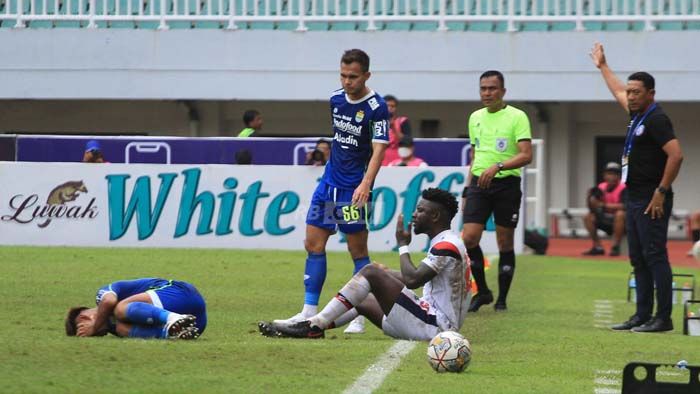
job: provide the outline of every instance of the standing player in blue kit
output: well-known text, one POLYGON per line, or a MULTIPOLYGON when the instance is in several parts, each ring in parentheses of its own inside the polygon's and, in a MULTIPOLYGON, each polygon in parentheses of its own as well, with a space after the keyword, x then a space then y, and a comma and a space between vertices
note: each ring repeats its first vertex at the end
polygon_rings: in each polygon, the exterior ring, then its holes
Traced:
MULTIPOLYGON (((370 262, 367 244, 368 236, 367 221, 372 187, 381 165, 389 139, 389 112, 386 104, 381 96, 365 85, 370 76, 370 57, 360 49, 350 49, 343 54, 340 64, 340 77, 342 88, 332 93, 330 100, 330 107, 334 134, 330 158, 323 175, 315 191, 307 214, 305 247, 307 254, 304 279, 305 291, 304 305, 302 311, 289 319, 276 321, 285 324, 302 321, 317 314, 319 299, 326 276, 327 264, 325 249, 329 237, 339 230, 346 235, 349 251, 354 263, 354 274, 370 262)), ((358 316, 357 310, 351 309, 340 320, 346 323, 352 321, 345 333, 364 333, 364 318, 358 316)))

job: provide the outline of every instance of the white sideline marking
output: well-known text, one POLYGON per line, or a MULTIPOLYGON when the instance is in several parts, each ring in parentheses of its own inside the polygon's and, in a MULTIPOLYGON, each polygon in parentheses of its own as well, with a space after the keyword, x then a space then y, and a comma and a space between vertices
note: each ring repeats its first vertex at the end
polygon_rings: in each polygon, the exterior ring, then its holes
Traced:
POLYGON ((594 379, 594 383, 600 385, 606 385, 610 386, 611 385, 615 386, 621 384, 621 381, 618 379, 614 379, 603 377, 598 377, 594 379))
POLYGON ((372 364, 368 367, 364 374, 357 379, 354 383, 342 393, 346 394, 372 393, 375 390, 380 387, 386 377, 399 365, 402 358, 416 347, 419 342, 399 340, 387 352, 382 355, 372 364))
POLYGON ((613 301, 609 300, 594 300, 593 319, 593 324, 595 328, 608 328, 613 323, 612 321, 614 308, 613 301))
POLYGON ((621 394, 621 379, 619 379, 622 372, 622 370, 614 370, 596 370, 594 378, 594 394, 621 394))
POLYGON ((595 394, 620 394, 621 392, 621 390, 619 389, 603 388, 595 388, 594 391, 595 394))

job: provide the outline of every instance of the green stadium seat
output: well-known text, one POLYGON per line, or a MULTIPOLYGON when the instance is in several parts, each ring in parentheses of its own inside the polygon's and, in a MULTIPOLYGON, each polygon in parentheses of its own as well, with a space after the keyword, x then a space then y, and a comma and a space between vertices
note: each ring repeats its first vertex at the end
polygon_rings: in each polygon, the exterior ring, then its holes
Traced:
POLYGON ((627 22, 605 22, 603 30, 610 31, 628 31, 630 28, 630 24, 627 22))
MULTIPOLYGON (((278 3, 279 5, 279 9, 282 10, 283 4, 282 5, 283 0, 269 0, 267 5, 265 0, 259 0, 258 5, 258 15, 269 15, 273 16, 278 14, 278 3)), ((274 22, 251 22, 247 25, 249 29, 264 30, 272 30, 276 27, 274 22)), ((253 9, 249 7, 251 15, 253 13, 253 9)))
POLYGON ((436 22, 414 22, 412 25, 411 30, 418 31, 437 31, 438 27, 438 23, 436 22))
MULTIPOLYGON (((59 3, 60 5, 58 14, 69 15, 78 15, 81 9, 83 14, 89 14, 89 0, 82 0, 82 8, 79 0, 63 0, 59 3)), ((81 22, 77 21, 55 21, 54 26, 58 28, 72 28, 81 27, 81 22)))
MULTIPOLYGON (((197 6, 196 1, 200 0, 174 0, 171 9, 169 10, 169 14, 174 15, 195 15, 197 6)), ((172 29, 191 29, 194 25, 189 21, 169 21, 168 26, 172 29)))
POLYGON ((576 24, 573 22, 553 22, 551 25, 551 31, 572 31, 576 29, 576 24))
MULTIPOLYGON (((159 15, 161 8, 161 2, 165 2, 165 7, 166 13, 172 13, 173 5, 170 0, 151 0, 147 1, 144 1, 144 9, 143 16, 151 16, 151 12, 155 15, 159 15)), ((153 21, 141 21, 137 23, 137 28, 144 29, 157 29, 160 25, 160 21, 157 20, 153 21)))
POLYGON ((545 22, 525 22, 527 23, 522 23, 520 27, 520 31, 549 31, 550 27, 549 23, 545 22))
POLYGON ((462 22, 452 21, 448 21, 447 23, 446 21, 446 26, 449 31, 462 31, 466 30, 466 23, 462 22))
MULTIPOLYGON (((201 3, 203 4, 199 15, 224 15, 228 13, 228 7, 229 3, 228 0, 222 0, 220 3, 220 0, 205 0, 201 3)), ((193 23, 195 28, 206 29, 219 29, 223 26, 221 22, 215 21, 201 21, 193 23)), ((251 14, 254 10, 250 10, 251 14)))
MULTIPOLYGON (((108 15, 114 15, 114 0, 95 0, 95 15, 99 16, 107 14, 108 15)), ((104 28, 108 27, 108 23, 105 21, 97 21, 96 24, 98 28, 104 28)), ((90 6, 88 2, 88 11, 90 6)))
MULTIPOLYGON (((12 19, 4 19, 0 27, 5 28, 13 28, 16 24, 18 20, 12 19)), ((9 8, 9 13, 16 13, 17 9, 17 4, 16 0, 14 1, 4 0, 8 2, 9 6, 4 6, 9 8)), ((24 1, 22 9, 24 14, 30 13, 30 2, 24 1)), ((7 12, 6 11, 3 6, 3 11, 7 12)))
POLYGON ((492 32, 494 28, 493 23, 489 22, 472 22, 467 24, 466 29, 466 30, 470 31, 487 32, 492 32))
MULTIPOLYGON (((114 0, 119 7, 118 11, 115 4, 114 13, 116 15, 122 15, 126 16, 139 14, 139 0, 114 0), (128 7, 131 3, 131 13, 129 13, 128 7)), ((136 24, 132 21, 112 21, 108 23, 110 28, 119 28, 132 29, 136 27, 136 24)))
MULTIPOLYGON (((32 13, 39 15, 39 14, 54 15, 58 14, 56 7, 56 2, 53 0, 35 0, 35 8, 32 13)), ((54 26, 53 21, 47 20, 37 20, 33 21, 28 21, 27 26, 31 28, 53 28, 54 26)), ((31 8, 31 2, 29 2, 30 6, 31 8)))

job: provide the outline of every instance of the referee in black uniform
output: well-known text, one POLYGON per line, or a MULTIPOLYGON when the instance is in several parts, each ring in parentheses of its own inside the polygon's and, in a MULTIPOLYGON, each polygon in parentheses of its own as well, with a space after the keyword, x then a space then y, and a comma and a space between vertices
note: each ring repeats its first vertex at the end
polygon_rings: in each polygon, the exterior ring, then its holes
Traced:
POLYGON ((628 127, 622 159, 622 181, 627 184, 626 221, 630 261, 634 269, 637 297, 636 312, 626 322, 613 326, 612 330, 630 330, 636 332, 661 332, 673 330, 671 315, 672 309, 672 274, 666 247, 669 220, 673 204, 673 192, 670 186, 677 176, 683 159, 679 141, 675 136, 670 119, 654 100, 655 79, 647 72, 637 72, 630 75, 625 86, 607 65, 602 45, 596 42, 591 53, 594 63, 600 70, 604 80, 615 98, 630 113, 631 119, 628 127), (653 317, 654 285, 656 285, 657 313, 653 317))

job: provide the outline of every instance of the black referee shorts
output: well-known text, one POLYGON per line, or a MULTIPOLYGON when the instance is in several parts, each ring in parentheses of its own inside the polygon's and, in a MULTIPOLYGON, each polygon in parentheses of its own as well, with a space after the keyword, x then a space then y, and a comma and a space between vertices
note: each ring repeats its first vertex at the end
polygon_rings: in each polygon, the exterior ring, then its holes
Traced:
POLYGON ((471 183, 467 189, 466 194, 466 204, 463 214, 463 223, 477 223, 485 225, 489 217, 493 212, 495 224, 499 226, 514 228, 517 226, 522 198, 521 183, 521 178, 513 176, 502 178, 494 178, 491 183, 489 189, 482 189, 477 185, 478 177, 472 176, 471 183))

